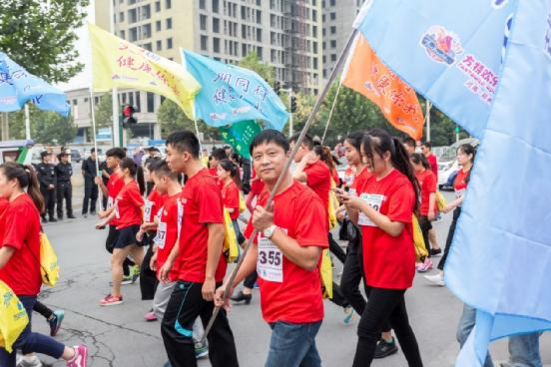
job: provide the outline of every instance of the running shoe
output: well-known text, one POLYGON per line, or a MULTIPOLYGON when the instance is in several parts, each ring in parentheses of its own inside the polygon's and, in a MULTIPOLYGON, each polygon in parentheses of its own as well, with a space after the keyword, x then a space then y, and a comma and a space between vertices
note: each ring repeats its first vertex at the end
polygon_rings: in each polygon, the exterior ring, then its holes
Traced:
POLYGON ((87 365, 87 356, 88 352, 87 347, 83 345, 79 345, 74 347, 75 355, 71 360, 67 361, 67 367, 86 367, 87 365))
POLYGON ((416 270, 418 271, 423 265, 423 263, 421 262, 416 262, 415 265, 416 270))
POLYGON ((38 358, 36 354, 30 354, 28 355, 24 355, 17 359, 17 367, 42 367, 43 365, 39 358, 38 358))
POLYGON ((145 320, 148 322, 152 322, 157 321, 157 317, 153 311, 150 311, 144 315, 145 320))
POLYGON ((349 306, 345 308, 344 307, 345 316, 343 320, 344 324, 347 325, 351 324, 351 323, 355 318, 356 313, 355 312, 353 308, 354 307, 349 306))
POLYGON ((424 262, 418 267, 417 266, 417 270, 419 273, 423 273, 433 268, 433 264, 430 258, 426 258, 424 262))
POLYGON ((131 276, 130 275, 131 280, 131 284, 133 284, 139 279, 140 275, 140 267, 137 265, 133 265, 135 266, 131 266, 130 270, 131 276))
POLYGON ((431 256, 441 256, 442 252, 443 251, 439 248, 437 249, 431 249, 430 252, 431 256))
POLYGON ((430 282, 436 285, 441 286, 445 286, 445 284, 443 276, 439 272, 438 274, 432 275, 425 275, 424 278, 430 282))
POLYGON ((207 345, 200 342, 196 342, 198 343, 195 343, 195 355, 196 359, 204 358, 204 357, 208 356, 209 351, 207 345))
POLYGON ((54 311, 52 316, 48 321, 50 328, 50 336, 54 337, 55 336, 57 335, 61 326, 62 322, 64 318, 64 311, 62 310, 58 310, 54 311))
POLYGON ((377 359, 385 358, 385 357, 389 356, 398 352, 398 348, 396 344, 394 337, 390 343, 382 339, 377 344, 375 353, 374 358, 377 359))
POLYGON ((121 304, 124 302, 123 299, 122 295, 121 295, 117 297, 110 294, 101 300, 100 301, 100 306, 112 306, 121 304))

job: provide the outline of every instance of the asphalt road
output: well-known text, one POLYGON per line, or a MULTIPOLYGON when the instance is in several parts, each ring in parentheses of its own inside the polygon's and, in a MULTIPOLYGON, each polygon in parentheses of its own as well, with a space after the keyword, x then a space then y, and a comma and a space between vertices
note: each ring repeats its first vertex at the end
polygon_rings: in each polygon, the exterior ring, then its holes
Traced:
MULTIPOLYGON (((66 317, 57 340, 70 345, 86 343, 90 351, 89 367, 161 367, 166 360, 158 323, 146 323, 142 317, 151 307, 150 301, 140 301, 139 285, 123 286, 124 305, 105 308, 100 307, 97 302, 110 291, 109 255, 104 248, 104 242, 107 232, 94 230, 95 218, 79 219, 46 225, 45 229, 58 253, 62 274, 59 284, 54 289, 44 289, 40 299, 52 308, 66 310, 66 317)), ((421 276, 417 274, 414 287, 406 293, 408 311, 412 325, 418 339, 425 367, 452 367, 458 351, 458 345, 455 339, 456 326, 461 313, 462 305, 447 289, 428 285, 421 276)), ((236 340, 241 367, 263 367, 268 348, 270 329, 260 316, 259 301, 257 290, 250 306, 235 306, 229 317, 236 340)), ((325 367, 351 367, 357 341, 356 330, 358 318, 350 325, 343 325, 343 311, 330 302, 325 301, 326 317, 316 341, 325 367)), ((407 366, 406 362, 401 352, 393 356, 373 362, 373 366, 388 367, 407 366)), ((504 361, 507 357, 507 341, 498 341, 491 347, 495 361, 504 361)), ((551 367, 551 335, 543 334, 541 349, 544 362, 551 367)), ((440 245, 444 246, 451 215, 446 215, 444 220, 436 224, 440 245)), ((48 328, 41 316, 34 314, 33 326, 35 330, 46 333, 48 328)), ((65 362, 56 362, 41 356, 48 366, 65 366, 65 362)), ((209 366, 208 360, 202 360, 198 366, 209 366)), ((337 274, 341 264, 337 264, 337 274)))

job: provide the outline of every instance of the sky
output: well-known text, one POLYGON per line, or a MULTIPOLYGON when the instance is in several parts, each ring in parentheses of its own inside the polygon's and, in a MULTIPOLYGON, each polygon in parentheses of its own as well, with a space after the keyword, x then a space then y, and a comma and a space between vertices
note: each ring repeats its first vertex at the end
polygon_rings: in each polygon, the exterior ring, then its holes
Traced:
POLYGON ((87 27, 88 22, 94 23, 95 19, 94 8, 94 1, 92 0, 87 9, 87 13, 88 15, 83 27, 75 31, 80 39, 75 43, 75 47, 79 52, 79 61, 85 65, 85 69, 66 83, 60 83, 56 85, 62 90, 65 91, 76 89, 90 87, 92 78, 91 61, 91 53, 87 27))

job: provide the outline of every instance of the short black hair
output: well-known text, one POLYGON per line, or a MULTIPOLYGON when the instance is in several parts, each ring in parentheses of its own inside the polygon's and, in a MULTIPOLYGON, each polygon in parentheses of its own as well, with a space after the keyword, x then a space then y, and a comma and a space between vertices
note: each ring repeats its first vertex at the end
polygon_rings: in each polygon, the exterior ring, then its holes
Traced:
POLYGON ((150 163, 148 168, 150 172, 154 173, 157 175, 161 176, 166 176, 173 180, 178 181, 182 180, 181 179, 181 174, 171 171, 166 161, 162 159, 157 159, 150 163))
POLYGON ((120 159, 121 160, 125 158, 126 157, 126 153, 124 149, 117 147, 116 147, 109 149, 106 153, 106 157, 115 157, 120 159))
POLYGON ((126 157, 121 160, 120 165, 121 170, 128 169, 132 177, 136 176, 138 170, 138 166, 137 165, 132 158, 131 158, 126 157))
POLYGON ((416 147, 416 143, 414 139, 410 137, 406 137, 402 139, 402 143, 414 148, 416 147))
MULTIPOLYGON (((313 150, 315 145, 316 145, 313 138, 310 135, 306 134, 302 142, 302 144, 306 146, 309 150, 313 150)), ((289 142, 295 142, 295 144, 298 140, 300 135, 300 133, 298 133, 294 135, 289 139, 289 142)))
POLYGON ((170 145, 180 152, 187 152, 191 154, 195 158, 199 158, 200 148, 199 140, 194 133, 188 130, 181 130, 183 131, 172 132, 168 137, 166 141, 166 146, 170 145))
POLYGON ((220 161, 224 159, 227 159, 228 157, 226 153, 224 148, 217 148, 213 150, 212 154, 211 154, 213 158, 218 159, 216 160, 220 161))
POLYGON ((432 145, 431 142, 427 141, 426 141, 422 143, 422 146, 424 146, 428 148, 429 150, 432 149, 432 145))
POLYGON ((268 143, 272 142, 284 149, 286 154, 290 149, 289 142, 285 136, 280 132, 276 130, 268 129, 260 132, 253 140, 250 145, 250 154, 252 155, 254 148, 262 144, 268 143))
POLYGON ((90 152, 93 153, 97 150, 95 148, 91 148, 90 152))

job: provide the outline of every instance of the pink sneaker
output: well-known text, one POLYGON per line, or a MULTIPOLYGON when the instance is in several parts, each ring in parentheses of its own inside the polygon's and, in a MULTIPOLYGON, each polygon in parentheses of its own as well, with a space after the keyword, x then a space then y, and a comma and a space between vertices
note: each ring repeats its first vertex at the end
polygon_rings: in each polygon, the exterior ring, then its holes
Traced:
POLYGON ((426 258, 423 264, 421 264, 421 266, 417 268, 417 271, 421 273, 427 272, 429 270, 433 268, 433 264, 430 258, 426 258))
POLYGON ((86 367, 87 365, 87 351, 88 353, 87 347, 83 345, 79 345, 74 347, 75 353, 75 355, 71 360, 67 361, 67 367, 86 367))
POLYGON ((153 313, 152 311, 145 314, 144 317, 147 322, 150 322, 157 321, 157 318, 154 312, 153 313))
POLYGON ((122 295, 118 296, 113 296, 110 294, 101 300, 100 301, 100 306, 112 306, 121 304, 124 302, 123 299, 122 295))

